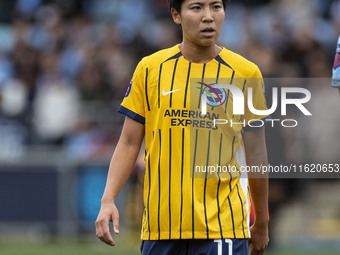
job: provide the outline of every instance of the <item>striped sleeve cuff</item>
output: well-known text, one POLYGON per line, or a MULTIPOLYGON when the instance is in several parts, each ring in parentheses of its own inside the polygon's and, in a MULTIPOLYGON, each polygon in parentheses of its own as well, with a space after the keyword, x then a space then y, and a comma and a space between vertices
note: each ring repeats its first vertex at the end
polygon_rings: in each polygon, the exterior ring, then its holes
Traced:
POLYGON ((138 114, 128 109, 121 105, 120 105, 118 109, 118 113, 119 112, 136 121, 144 125, 145 125, 145 118, 138 114))

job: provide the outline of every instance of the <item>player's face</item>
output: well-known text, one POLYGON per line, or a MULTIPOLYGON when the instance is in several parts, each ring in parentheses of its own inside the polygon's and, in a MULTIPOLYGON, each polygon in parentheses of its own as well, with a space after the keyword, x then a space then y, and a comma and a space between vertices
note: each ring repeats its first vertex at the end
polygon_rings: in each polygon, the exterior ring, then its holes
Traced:
POLYGON ((174 20, 176 24, 180 24, 182 26, 183 34, 183 43, 187 43, 192 44, 198 46, 210 46, 215 45, 216 41, 220 34, 225 16, 225 11, 221 0, 185 0, 182 4, 180 15, 176 10, 172 9, 172 15, 174 20))

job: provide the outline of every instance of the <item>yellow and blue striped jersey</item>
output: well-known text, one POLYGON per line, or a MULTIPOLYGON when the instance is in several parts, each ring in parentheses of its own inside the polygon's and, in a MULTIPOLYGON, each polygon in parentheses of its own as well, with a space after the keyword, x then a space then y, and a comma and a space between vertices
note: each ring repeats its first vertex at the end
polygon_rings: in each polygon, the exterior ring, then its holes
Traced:
POLYGON ((119 111, 131 118, 145 125, 145 150, 144 211, 141 236, 142 240, 185 239, 248 238, 250 234, 249 229, 249 194, 248 181, 245 173, 240 173, 241 166, 245 165, 245 158, 241 133, 249 123, 267 116, 258 116, 249 111, 247 105, 247 93, 249 87, 253 87, 253 104, 255 109, 267 110, 264 95, 264 89, 261 74, 256 65, 223 47, 217 57, 207 63, 200 64, 187 61, 181 53, 178 45, 144 58, 139 62, 119 111), (244 114, 234 114, 233 105, 235 97, 229 90, 219 87, 218 84, 231 84, 238 88, 244 96, 244 114), (210 166, 233 167, 236 171, 217 172, 206 171, 210 166), (226 124, 213 125, 216 119, 223 120, 226 124), (202 114, 202 104, 206 104, 206 113, 202 114))

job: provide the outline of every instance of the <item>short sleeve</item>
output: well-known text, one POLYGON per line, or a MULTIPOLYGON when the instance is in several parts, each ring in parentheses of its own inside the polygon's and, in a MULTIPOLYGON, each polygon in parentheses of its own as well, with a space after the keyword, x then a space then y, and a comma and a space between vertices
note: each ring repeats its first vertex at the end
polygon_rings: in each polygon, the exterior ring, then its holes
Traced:
POLYGON ((118 113, 119 112, 141 123, 141 124, 145 124, 145 110, 144 106, 145 90, 145 72, 142 60, 137 66, 134 73, 126 92, 123 101, 118 109, 118 113))
POLYGON ((266 123, 265 119, 270 119, 269 114, 264 113, 257 111, 263 111, 268 110, 266 102, 265 93, 265 87, 261 72, 257 66, 252 78, 251 78, 247 84, 247 88, 245 92, 245 103, 246 105, 244 118, 247 126, 244 129, 244 131, 247 131, 254 127, 261 126, 266 123), (251 95, 252 100, 248 101, 249 92, 251 95))

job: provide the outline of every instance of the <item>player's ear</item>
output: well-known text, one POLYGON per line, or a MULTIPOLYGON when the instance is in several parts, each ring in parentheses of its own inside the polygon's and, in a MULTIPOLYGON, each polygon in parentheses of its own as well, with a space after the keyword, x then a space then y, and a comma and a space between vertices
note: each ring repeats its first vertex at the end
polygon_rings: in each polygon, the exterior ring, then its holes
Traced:
POLYGON ((172 8, 171 9, 171 14, 174 21, 177 25, 180 25, 181 23, 181 19, 180 15, 176 9, 172 8))

